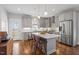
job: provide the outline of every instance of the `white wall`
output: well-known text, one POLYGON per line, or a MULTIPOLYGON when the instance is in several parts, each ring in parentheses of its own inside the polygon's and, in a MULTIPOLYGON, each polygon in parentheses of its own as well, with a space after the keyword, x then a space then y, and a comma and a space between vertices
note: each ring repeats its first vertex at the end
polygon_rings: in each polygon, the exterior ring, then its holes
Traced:
POLYGON ((4 8, 0 6, 0 31, 7 31, 8 33, 8 21, 7 16, 7 12, 4 8))
POLYGON ((75 11, 73 11, 73 46, 77 45, 77 23, 78 25, 77 20, 77 12, 75 11))
POLYGON ((74 45, 79 45, 79 11, 75 11, 77 10, 73 11, 73 36, 74 42, 73 40, 74 45))
POLYGON ((77 11, 77 43, 79 46, 79 11, 77 11))

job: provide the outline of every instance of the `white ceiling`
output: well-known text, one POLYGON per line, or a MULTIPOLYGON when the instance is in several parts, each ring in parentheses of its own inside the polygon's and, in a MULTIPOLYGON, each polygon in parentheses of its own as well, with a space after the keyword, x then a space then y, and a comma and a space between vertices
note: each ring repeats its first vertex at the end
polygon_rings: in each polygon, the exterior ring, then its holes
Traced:
POLYGON ((72 8, 79 8, 79 5, 77 4, 3 4, 5 5, 0 5, 2 6, 9 12, 15 13, 26 14, 34 16, 37 16, 48 17, 52 16, 62 11, 72 8), (49 13, 46 15, 44 15, 45 10, 46 11, 49 13), (16 9, 20 8, 20 10, 18 10, 16 9), (53 12, 52 9, 55 9, 53 12))

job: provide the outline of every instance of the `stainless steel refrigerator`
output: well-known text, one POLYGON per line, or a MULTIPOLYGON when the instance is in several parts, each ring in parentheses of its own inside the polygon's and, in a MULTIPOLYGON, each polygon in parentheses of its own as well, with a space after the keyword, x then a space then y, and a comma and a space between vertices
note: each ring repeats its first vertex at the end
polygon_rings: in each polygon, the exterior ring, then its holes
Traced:
POLYGON ((59 32, 60 30, 61 36, 60 42, 73 46, 73 21, 71 20, 67 20, 63 21, 60 21, 59 32))

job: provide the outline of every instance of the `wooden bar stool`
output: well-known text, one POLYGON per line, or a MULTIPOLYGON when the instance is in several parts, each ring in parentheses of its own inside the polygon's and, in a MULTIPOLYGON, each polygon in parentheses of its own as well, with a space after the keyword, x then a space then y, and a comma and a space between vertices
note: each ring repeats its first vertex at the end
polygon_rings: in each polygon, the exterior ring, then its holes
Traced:
POLYGON ((28 32, 28 40, 30 43, 31 37, 31 32, 28 32))
POLYGON ((28 32, 28 40, 32 39, 32 33, 30 32, 28 32))
POLYGON ((35 36, 35 41, 33 49, 34 47, 34 53, 37 54, 37 50, 41 50, 42 46, 41 48, 40 39, 38 36, 35 36))

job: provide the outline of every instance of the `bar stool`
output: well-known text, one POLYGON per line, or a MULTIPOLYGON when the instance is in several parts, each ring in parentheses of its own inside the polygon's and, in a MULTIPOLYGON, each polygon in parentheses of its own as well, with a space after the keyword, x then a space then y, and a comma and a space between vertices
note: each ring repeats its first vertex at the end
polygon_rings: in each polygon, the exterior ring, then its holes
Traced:
POLYGON ((32 35, 31 32, 28 32, 28 41, 27 39, 29 47, 31 46, 32 35))
POLYGON ((32 46, 32 54, 35 54, 35 35, 32 34, 32 44, 31 42, 32 46))
POLYGON ((40 51, 42 48, 41 44, 40 43, 40 37, 36 36, 34 36, 35 38, 35 42, 33 47, 35 55, 38 48, 40 51))
POLYGON ((30 32, 28 32, 28 40, 32 39, 32 33, 30 32))

